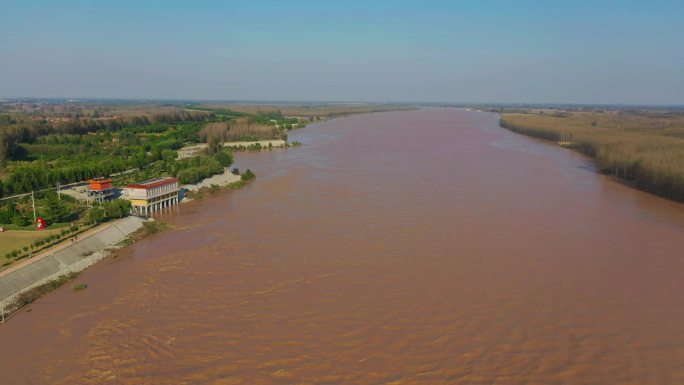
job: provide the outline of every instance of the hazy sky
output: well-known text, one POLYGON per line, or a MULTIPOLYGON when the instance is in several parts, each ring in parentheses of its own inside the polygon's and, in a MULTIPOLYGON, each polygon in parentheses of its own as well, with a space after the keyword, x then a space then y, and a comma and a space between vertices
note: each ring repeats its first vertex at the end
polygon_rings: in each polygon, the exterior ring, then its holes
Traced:
POLYGON ((0 96, 275 100, 614 103, 684 104, 684 1, 460 1, 342 0, 146 1, 26 1, 2 0, 0 10, 0 96))

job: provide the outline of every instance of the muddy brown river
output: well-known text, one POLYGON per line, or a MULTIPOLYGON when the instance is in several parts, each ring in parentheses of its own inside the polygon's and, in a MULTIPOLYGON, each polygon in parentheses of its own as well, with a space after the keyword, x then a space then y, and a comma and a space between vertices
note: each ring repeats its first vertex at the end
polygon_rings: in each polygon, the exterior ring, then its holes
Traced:
POLYGON ((0 327, 0 384, 570 384, 684 384, 684 206, 635 190, 596 173, 589 160, 573 152, 498 128, 498 115, 460 110, 427 109, 418 111, 383 113, 346 117, 292 132, 289 139, 305 143, 299 148, 237 155, 237 167, 255 170, 258 180, 241 190, 227 191, 183 205, 164 216, 176 229, 150 237, 85 271, 78 279, 31 304, 0 327), (72 286, 87 282, 89 289, 75 293, 72 286))

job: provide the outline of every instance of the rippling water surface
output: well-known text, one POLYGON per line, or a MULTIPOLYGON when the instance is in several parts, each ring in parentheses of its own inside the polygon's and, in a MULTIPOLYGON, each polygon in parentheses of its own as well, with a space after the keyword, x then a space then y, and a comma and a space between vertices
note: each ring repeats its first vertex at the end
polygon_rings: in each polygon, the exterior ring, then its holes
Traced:
POLYGON ((301 148, 238 155, 238 167, 255 170, 259 178, 247 187, 184 205, 163 217, 177 228, 147 239, 84 272, 76 282, 89 283, 87 291, 74 292, 70 284, 40 299, 0 327, 0 382, 4 384, 638 384, 684 384, 684 206, 636 191, 595 173, 587 160, 569 151, 500 129, 497 115, 444 109, 428 110, 371 114, 338 119, 293 132, 290 139, 304 142, 301 148))

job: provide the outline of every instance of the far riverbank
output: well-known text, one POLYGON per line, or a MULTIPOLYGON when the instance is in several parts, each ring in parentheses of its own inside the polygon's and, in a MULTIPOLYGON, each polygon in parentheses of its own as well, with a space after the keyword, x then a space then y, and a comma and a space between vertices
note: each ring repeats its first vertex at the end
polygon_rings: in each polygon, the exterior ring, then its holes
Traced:
POLYGON ((562 111, 553 114, 527 113, 501 113, 500 125, 514 132, 553 142, 586 155, 592 159, 602 173, 613 176, 631 186, 650 193, 676 201, 684 203, 684 118, 679 114, 659 114, 651 115, 634 113, 630 114, 571 112, 562 111))

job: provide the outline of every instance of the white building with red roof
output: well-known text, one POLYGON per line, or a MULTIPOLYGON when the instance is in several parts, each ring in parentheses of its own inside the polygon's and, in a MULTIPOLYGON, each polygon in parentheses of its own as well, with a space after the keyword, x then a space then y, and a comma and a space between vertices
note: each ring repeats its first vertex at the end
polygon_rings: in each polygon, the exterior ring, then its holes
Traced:
POLYGON ((178 204, 180 187, 178 178, 172 177, 160 177, 129 185, 124 190, 124 197, 131 201, 133 211, 141 215, 148 215, 152 213, 174 205, 178 204))

